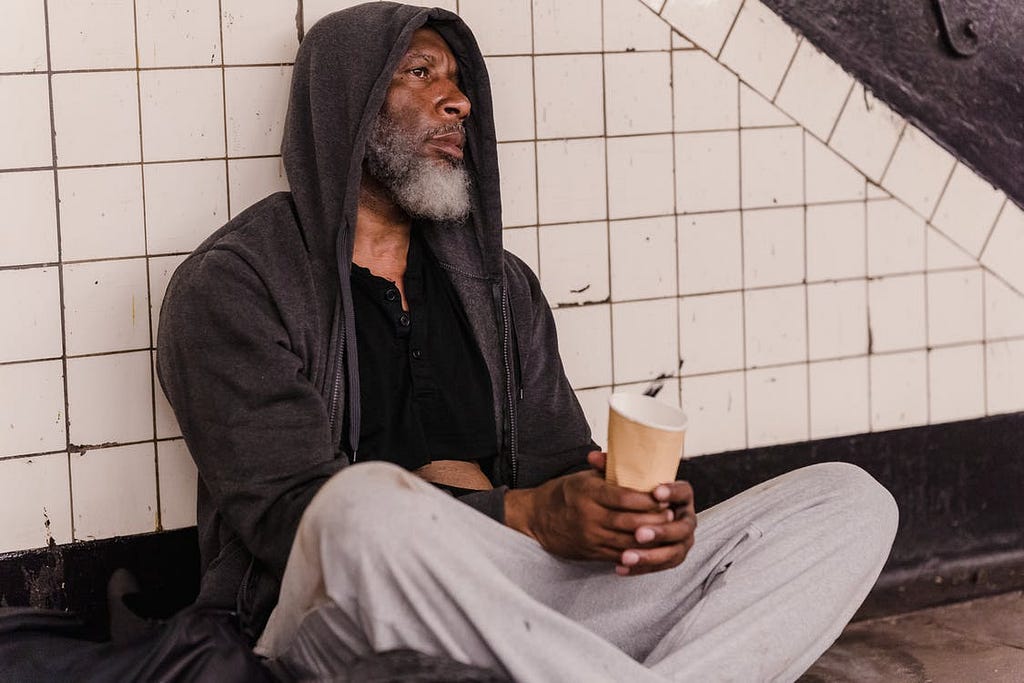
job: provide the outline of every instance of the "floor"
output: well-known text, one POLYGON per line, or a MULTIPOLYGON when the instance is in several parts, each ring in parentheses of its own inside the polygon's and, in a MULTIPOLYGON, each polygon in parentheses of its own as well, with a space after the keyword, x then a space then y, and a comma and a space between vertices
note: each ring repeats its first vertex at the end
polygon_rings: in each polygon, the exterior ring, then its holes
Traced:
POLYGON ((801 678, 799 683, 863 683, 877 681, 888 683, 957 683, 1024 682, 1024 592, 1019 591, 1001 595, 890 617, 851 624, 832 648, 801 678))

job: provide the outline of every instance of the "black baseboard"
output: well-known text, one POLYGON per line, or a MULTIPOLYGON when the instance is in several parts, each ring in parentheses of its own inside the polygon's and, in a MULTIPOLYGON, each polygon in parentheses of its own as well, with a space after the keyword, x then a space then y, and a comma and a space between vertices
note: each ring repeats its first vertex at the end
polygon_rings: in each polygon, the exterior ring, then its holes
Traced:
MULTIPOLYGON (((777 475, 817 462, 844 461, 862 466, 892 492, 900 506, 900 523, 892 554, 874 591, 858 614, 858 618, 881 616, 993 593, 1024 588, 1024 412, 976 420, 718 454, 684 461, 680 474, 694 485, 699 510, 777 475)), ((191 602, 198 591, 198 552, 195 528, 75 544, 0 555, 0 604, 64 608, 85 616, 100 633, 106 622, 106 582, 115 569, 125 567, 137 577, 155 612, 170 612, 191 602)))

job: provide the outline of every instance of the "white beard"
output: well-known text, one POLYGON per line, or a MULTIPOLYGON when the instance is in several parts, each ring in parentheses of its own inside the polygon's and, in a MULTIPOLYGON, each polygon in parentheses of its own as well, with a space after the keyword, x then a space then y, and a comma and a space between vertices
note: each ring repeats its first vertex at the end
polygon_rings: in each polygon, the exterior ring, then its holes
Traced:
POLYGON ((460 222, 468 216, 471 210, 471 180, 461 160, 436 161, 421 155, 418 150, 426 140, 442 131, 430 131, 424 136, 400 128, 383 110, 377 117, 367 143, 365 158, 368 173, 390 192, 398 206, 410 216, 441 222, 460 222))

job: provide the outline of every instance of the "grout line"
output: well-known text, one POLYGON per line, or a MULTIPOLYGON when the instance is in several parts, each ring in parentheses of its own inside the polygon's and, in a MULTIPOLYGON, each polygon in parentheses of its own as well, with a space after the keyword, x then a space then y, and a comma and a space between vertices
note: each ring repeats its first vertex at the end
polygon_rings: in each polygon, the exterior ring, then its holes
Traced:
MULTIPOLYGON (((114 162, 108 163, 57 166, 59 171, 72 170, 104 169, 147 165, 145 166, 226 161, 253 160, 280 158, 281 154, 272 154, 268 155, 247 155, 229 156, 231 155, 177 159, 164 159, 145 161, 114 162)), ((53 165, 44 167, 6 168, 0 168, 0 174, 11 173, 52 171, 53 165)))
POLYGON ((159 258, 181 256, 187 256, 192 251, 184 251, 180 252, 161 252, 150 254, 139 254, 124 256, 101 257, 84 259, 69 259, 56 262, 29 264, 19 264, 7 266, 0 266, 0 272, 23 270, 86 264, 114 262, 130 260, 159 258))
MULTIPOLYGON (((749 373, 747 327, 747 312, 746 301, 747 297, 745 239, 745 211, 741 209, 738 213, 740 224, 740 284, 741 326, 743 353, 743 365, 744 431, 744 437, 743 448, 749 447, 750 441, 750 430, 749 417, 750 413, 749 396, 749 373)), ((743 175, 742 170, 743 157, 742 150, 742 139, 737 139, 738 203, 742 206, 743 175)), ((738 115, 741 98, 741 82, 737 78, 736 93, 737 109, 738 115)), ((741 137, 737 131, 737 138, 741 137)))
POLYGON ((1007 197, 997 213, 994 221, 989 229, 988 229, 986 237, 978 254, 975 258, 979 263, 986 250, 998 224, 1002 218, 1003 214, 1007 211, 1007 207, 1010 203, 1010 199, 1007 197))
POLYGON ((708 54, 714 58, 716 62, 721 63, 720 57, 725 47, 728 43, 740 15, 745 8, 746 0, 744 0, 739 7, 719 48, 716 54, 712 55, 708 54))
MULTIPOLYGON (((826 138, 822 141, 824 145, 835 153, 838 154, 832 147, 830 143, 842 118, 844 113, 858 82, 852 79, 847 93, 826 138)), ((856 165, 850 164, 856 169, 856 165)))
MULTIPOLYGON (((781 107, 775 105, 782 88, 785 83, 796 57, 804 43, 804 39, 803 36, 798 35, 797 44, 789 60, 777 87, 771 98, 766 98, 771 103, 777 107, 782 111, 781 107)), ((787 112, 786 116, 790 116, 787 112)))
MULTIPOLYGON (((601 52, 602 109, 604 150, 605 213, 604 221, 605 225, 607 252, 607 269, 609 288, 609 302, 611 301, 612 284, 611 249, 610 193, 608 151, 608 122, 607 65, 604 52, 601 52)), ((609 303, 609 341, 612 385, 616 384, 615 339, 615 306, 609 303)), ((601 0, 601 41, 603 50, 605 42, 605 29, 604 10, 605 0, 601 0)))
POLYGON ((878 177, 878 181, 874 184, 880 188, 884 189, 882 183, 890 168, 895 157, 898 148, 903 140, 906 131, 909 126, 906 120, 901 118, 903 123, 895 144, 889 154, 886 163, 878 177))
MULTIPOLYGON (((802 196, 804 207, 802 214, 803 244, 803 264, 804 268, 803 277, 804 283, 803 287, 805 311, 805 356, 809 363, 811 356, 810 350, 811 332, 808 277, 809 272, 808 255, 808 209, 806 202, 807 173, 806 166, 806 135, 801 135, 801 155, 804 162, 802 166, 802 196)), ((807 438, 809 438, 812 430, 812 405, 810 371, 809 366, 806 374, 807 418, 807 438)))
POLYGON ((532 1, 529 6, 530 16, 530 30, 531 52, 530 57, 532 100, 533 98, 533 117, 534 139, 528 142, 532 143, 534 162, 534 204, 536 224, 534 228, 534 239, 536 257, 537 277, 540 281, 542 271, 540 237, 540 184, 539 175, 540 171, 539 148, 537 137, 539 126, 537 110, 538 111, 536 67, 535 42, 534 19, 534 9, 532 1))
MULTIPOLYGON (((673 231, 675 238, 673 255, 675 282, 675 308, 677 347, 677 363, 674 374, 677 379, 677 398, 678 404, 682 409, 683 403, 683 389, 682 372, 684 364, 684 342, 681 327, 682 318, 681 307, 683 299, 681 292, 680 260, 679 255, 681 246, 678 213, 678 178, 677 167, 676 138, 674 134, 670 138, 672 161, 672 177, 673 231)), ((677 84, 675 72, 676 58, 671 54, 669 60, 670 92, 670 111, 671 119, 674 129, 676 118, 676 94, 675 89, 677 84)), ((669 43, 671 47, 673 29, 669 25, 669 43)))
MULTIPOLYGON (((293 66, 295 62, 268 62, 228 64, 223 62, 223 54, 221 64, 183 64, 179 65, 143 67, 141 66, 127 67, 89 68, 44 71, 14 72, 0 72, 0 77, 28 76, 49 74, 58 75, 140 72, 155 72, 181 70, 198 70, 209 69, 276 68, 293 66)), ((662 52, 667 50, 648 50, 648 52, 662 52)), ((565 53, 569 54, 583 54, 581 53, 565 53)))
POLYGON ((981 273, 981 292, 982 340, 981 344, 982 360, 982 372, 983 394, 982 398, 983 410, 983 415, 989 415, 988 363, 988 344, 989 340, 988 336, 987 303, 988 295, 987 278, 983 270, 981 273))
MULTIPOLYGON (((222 0, 217 0, 218 8, 218 22, 221 60, 222 112, 225 157, 224 158, 225 180, 225 189, 227 216, 230 220, 233 215, 231 203, 230 178, 228 120, 227 113, 226 74, 225 63, 224 24, 223 4, 222 0)), ((298 9, 302 11, 302 2, 299 0, 298 9)))
POLYGON ((960 162, 958 160, 954 160, 954 164, 952 166, 935 203, 930 215, 926 218, 926 222, 934 227, 933 221, 937 214, 939 206, 940 206, 951 183, 954 174, 957 167, 960 162))

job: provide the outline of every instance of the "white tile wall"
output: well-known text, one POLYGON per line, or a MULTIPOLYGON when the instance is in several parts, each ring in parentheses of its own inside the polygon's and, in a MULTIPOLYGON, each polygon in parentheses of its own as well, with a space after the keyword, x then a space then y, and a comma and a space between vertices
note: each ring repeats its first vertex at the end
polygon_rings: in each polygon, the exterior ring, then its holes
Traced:
MULTIPOLYGON (((658 374, 670 374, 661 397, 690 412, 689 456, 1024 410, 1024 212, 892 112, 755 0, 443 0, 469 20, 489 60, 496 107, 506 245, 535 268, 552 303, 566 369, 599 441, 604 439, 611 390, 642 391, 658 374)), ((193 524, 196 479, 177 425, 154 377, 153 341, 166 282, 186 253, 218 226, 270 192, 288 188, 278 150, 297 29, 288 3, 182 0, 49 0, 49 22, 38 0, 8 0, 0 27, 0 103, 0 138, 0 330, 0 515, 0 551, 44 545, 43 506, 56 542, 193 524)), ((302 26, 359 0, 303 0, 302 26)))

